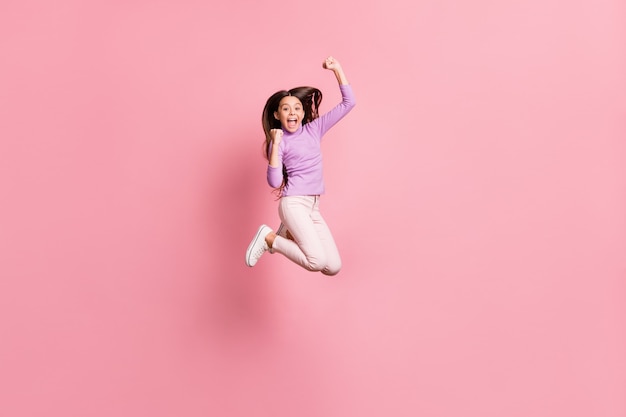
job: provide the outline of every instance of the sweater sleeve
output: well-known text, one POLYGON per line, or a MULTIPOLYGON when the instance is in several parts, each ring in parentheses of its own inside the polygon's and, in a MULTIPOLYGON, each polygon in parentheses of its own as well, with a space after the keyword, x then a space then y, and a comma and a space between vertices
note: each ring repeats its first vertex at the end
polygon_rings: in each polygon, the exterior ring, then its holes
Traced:
POLYGON ((342 96, 342 101, 336 106, 328 112, 321 116, 315 121, 318 125, 320 136, 322 136, 340 120, 348 114, 356 104, 355 97, 351 85, 347 84, 343 85, 339 85, 342 96))
MULTIPOLYGON (((282 162, 283 152, 282 146, 279 145, 279 151, 278 153, 280 164, 278 167, 274 167, 268 164, 267 169, 267 181, 271 188, 276 188, 280 187, 283 181, 283 166, 282 162)), ((271 147, 270 152, 271 154, 271 147)))

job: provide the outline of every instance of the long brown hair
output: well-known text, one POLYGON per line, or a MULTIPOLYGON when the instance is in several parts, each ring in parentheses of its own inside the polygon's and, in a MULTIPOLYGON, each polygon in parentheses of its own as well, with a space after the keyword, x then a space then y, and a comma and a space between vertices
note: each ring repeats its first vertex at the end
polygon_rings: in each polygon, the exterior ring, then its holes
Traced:
MULTIPOLYGON (((284 97, 293 96, 299 99, 303 106, 304 116, 302 123, 303 125, 312 121, 319 117, 318 109, 322 99, 322 94, 320 90, 313 87, 304 86, 295 88, 288 90, 282 90, 275 93, 268 99, 263 110, 262 119, 262 124, 265 135, 264 148, 264 155, 269 162, 272 141, 270 133, 272 129, 281 129, 281 122, 274 117, 274 112, 278 111, 279 103, 284 97)), ((274 189, 279 197, 288 181, 288 175, 285 167, 283 164, 283 181, 280 187, 274 189)))

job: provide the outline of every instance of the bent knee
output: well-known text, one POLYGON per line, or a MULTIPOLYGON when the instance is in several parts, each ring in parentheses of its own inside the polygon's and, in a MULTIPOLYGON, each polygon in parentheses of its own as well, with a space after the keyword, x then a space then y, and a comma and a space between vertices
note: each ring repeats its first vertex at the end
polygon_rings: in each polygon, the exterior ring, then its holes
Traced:
POLYGON ((312 256, 308 257, 307 262, 306 269, 313 272, 318 272, 323 271, 326 267, 327 269, 327 261, 325 256, 312 256))
POLYGON ((337 275, 340 271, 342 266, 340 262, 336 264, 332 265, 327 265, 321 272, 325 275, 329 276, 333 276, 337 275))
POLYGON ((333 276, 339 273, 341 269, 342 264, 340 259, 336 260, 328 259, 327 255, 321 255, 319 256, 309 256, 307 259, 306 269, 313 272, 320 272, 325 275, 333 276))

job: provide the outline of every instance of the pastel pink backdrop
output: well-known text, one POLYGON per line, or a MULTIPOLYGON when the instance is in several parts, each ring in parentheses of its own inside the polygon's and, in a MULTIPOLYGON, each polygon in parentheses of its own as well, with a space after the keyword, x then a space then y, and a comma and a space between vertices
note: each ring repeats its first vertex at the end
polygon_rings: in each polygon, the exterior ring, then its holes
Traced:
POLYGON ((626 386, 626 125, 626 6, 617 0, 499 2, 447 0, 365 2, 191 1, 26 1, 4 1, 0 7, 0 194, 0 414, 4 416, 309 416, 624 417, 626 386), (327 135, 324 146, 327 187, 322 206, 343 254, 344 270, 335 279, 305 272, 277 255, 264 257, 253 270, 243 265, 244 250, 260 222, 277 226, 276 203, 265 182, 260 112, 266 98, 276 90, 309 83, 323 89, 325 110, 340 99, 334 76, 320 67, 328 53, 340 59, 359 99, 356 109, 327 135))

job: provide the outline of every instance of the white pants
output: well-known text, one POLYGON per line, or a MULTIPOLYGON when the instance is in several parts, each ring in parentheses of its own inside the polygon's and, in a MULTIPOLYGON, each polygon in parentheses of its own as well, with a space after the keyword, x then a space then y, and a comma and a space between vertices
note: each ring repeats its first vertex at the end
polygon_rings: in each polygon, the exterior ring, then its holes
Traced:
POLYGON ((278 236, 274 239, 272 250, 280 253, 304 268, 311 271, 320 271, 326 275, 335 275, 341 270, 341 259, 333 237, 319 210, 319 196, 289 196, 280 198, 279 207, 279 215, 281 220, 293 237, 294 241, 278 236))

